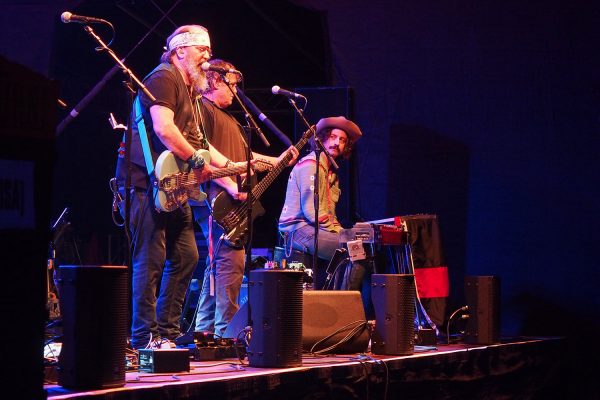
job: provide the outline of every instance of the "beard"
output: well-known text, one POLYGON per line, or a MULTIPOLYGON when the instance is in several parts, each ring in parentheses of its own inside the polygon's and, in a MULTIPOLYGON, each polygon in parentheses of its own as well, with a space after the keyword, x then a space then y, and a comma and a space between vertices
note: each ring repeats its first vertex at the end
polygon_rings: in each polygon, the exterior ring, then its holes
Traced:
POLYGON ((190 75, 191 82, 194 89, 197 93, 201 94, 205 92, 208 88, 208 82, 205 71, 202 70, 198 67, 196 67, 193 74, 190 75))
POLYGON ((199 94, 204 93, 208 88, 208 82, 205 71, 202 70, 199 65, 192 62, 185 62, 183 65, 185 70, 188 75, 191 84, 195 91, 199 94))

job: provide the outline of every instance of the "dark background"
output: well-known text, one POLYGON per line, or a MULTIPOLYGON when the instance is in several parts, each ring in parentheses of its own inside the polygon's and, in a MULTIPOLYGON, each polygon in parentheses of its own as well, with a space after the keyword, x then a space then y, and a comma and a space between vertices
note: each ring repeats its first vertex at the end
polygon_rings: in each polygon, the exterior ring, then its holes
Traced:
MULTIPOLYGON (((156 65, 165 39, 177 24, 197 23, 209 28, 215 56, 232 61, 244 74, 247 95, 285 132, 293 138, 294 114, 285 100, 268 94, 272 84, 287 88, 347 86, 352 90, 353 115, 364 133, 354 157, 355 209, 366 220, 420 213, 437 213, 451 279, 450 309, 463 305, 463 280, 465 275, 499 275, 502 280, 502 330, 505 335, 560 335, 569 337, 569 358, 573 366, 565 380, 573 396, 588 399, 599 393, 592 367, 599 354, 596 341, 599 331, 598 256, 600 213, 598 209, 600 78, 600 4, 586 1, 445 1, 432 3, 416 1, 337 1, 325 6, 317 1, 180 1, 165 20, 136 47, 139 41, 175 1, 33 1, 3 4, 0 19, 0 54, 58 82, 67 109, 58 109, 60 122, 115 64, 108 55, 93 51, 97 44, 76 24, 63 25, 58 18, 63 11, 104 18, 114 23, 117 35, 111 47, 121 58, 130 53, 125 63, 141 78, 156 65)), ((66 206, 84 263, 117 263, 122 261, 121 232, 111 221, 111 194, 108 187, 120 138, 106 122, 110 111, 123 123, 128 111, 128 96, 121 83, 125 76, 120 72, 111 78, 55 139, 54 190, 47 195, 56 217, 66 206)), ((255 248, 273 246, 276 240, 275 227, 285 192, 286 170, 265 196, 268 214, 256 222, 255 248)), ((276 155, 284 148, 265 128, 272 146, 266 150, 255 140, 255 149, 276 155)), ((101 26, 93 26, 107 41, 111 34, 101 26)))

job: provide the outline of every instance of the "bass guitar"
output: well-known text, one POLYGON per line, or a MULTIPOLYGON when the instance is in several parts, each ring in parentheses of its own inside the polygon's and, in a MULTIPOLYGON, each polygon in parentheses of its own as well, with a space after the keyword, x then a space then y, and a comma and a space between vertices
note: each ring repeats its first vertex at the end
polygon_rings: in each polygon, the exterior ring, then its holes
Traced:
MULTIPOLYGON (((258 200, 264 192, 289 163, 292 158, 292 154, 288 152, 259 183, 252 189, 251 194, 252 204, 247 200, 242 202, 235 200, 226 192, 222 192, 214 198, 212 205, 213 218, 223 230, 225 234, 225 239, 230 243, 236 246, 241 246, 245 244, 247 240, 248 230, 248 207, 252 207, 252 220, 264 214, 264 209, 258 200)), ((294 147, 299 151, 308 141, 313 132, 312 129, 307 129, 294 147)))
MULTIPOLYGON (((155 181, 154 186, 156 190, 155 199, 155 206, 158 210, 163 211, 170 212, 178 208, 188 200, 200 202, 206 199, 207 195, 202 191, 193 171, 189 167, 188 163, 175 156, 172 152, 167 150, 161 153, 157 160, 155 170, 155 181)), ((245 173, 247 169, 246 165, 232 167, 213 169, 211 180, 245 173)), ((263 161, 257 160, 252 165, 252 169, 259 172, 269 170, 273 166, 263 161)), ((210 162, 211 158, 210 154, 206 149, 201 152, 207 166, 210 162)))

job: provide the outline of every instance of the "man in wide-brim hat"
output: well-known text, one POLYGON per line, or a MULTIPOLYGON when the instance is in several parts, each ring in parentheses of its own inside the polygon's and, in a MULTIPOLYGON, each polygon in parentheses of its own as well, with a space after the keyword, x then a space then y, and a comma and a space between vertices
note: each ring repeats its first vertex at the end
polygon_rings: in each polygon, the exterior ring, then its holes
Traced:
MULTIPOLYGON (((360 128, 353 122, 340 115, 339 117, 322 118, 316 125, 316 133, 318 138, 324 143, 326 142, 333 130, 343 131, 346 136, 345 144, 341 155, 344 158, 349 158, 353 148, 354 144, 362 135, 360 128)), ((334 157, 338 157, 329 152, 334 157)), ((313 145, 313 151, 314 149, 314 143, 313 145)))
MULTIPOLYGON (((315 145, 313 141, 312 145, 313 151, 299 161, 290 174, 287 187, 285 202, 279 220, 279 231, 283 238, 287 255, 294 249, 305 253, 314 254, 315 244, 315 225, 318 220, 318 258, 330 261, 336 250, 341 247, 339 241, 342 228, 336 214, 336 206, 340 196, 339 180, 336 173, 329 164, 329 160, 325 154, 321 153, 319 161, 319 211, 316 219, 314 209, 314 201, 316 162, 315 145)), ((353 122, 342 116, 321 119, 316 126, 316 134, 323 144, 324 148, 334 159, 340 157, 349 158, 355 143, 362 135, 360 128, 353 122)), ((342 288, 356 290, 361 288, 362 275, 356 279, 346 276, 345 283, 342 288)))

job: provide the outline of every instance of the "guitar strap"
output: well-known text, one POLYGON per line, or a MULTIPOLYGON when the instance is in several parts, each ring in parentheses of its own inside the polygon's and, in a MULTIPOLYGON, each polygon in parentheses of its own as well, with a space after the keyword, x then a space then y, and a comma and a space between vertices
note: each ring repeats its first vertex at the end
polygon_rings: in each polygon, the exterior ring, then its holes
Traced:
POLYGON ((209 295, 213 297, 215 296, 215 278, 216 272, 214 264, 213 256, 213 216, 211 211, 208 217, 208 255, 210 268, 209 277, 209 295))
POLYGON ((135 111, 134 120, 137 126, 141 144, 142 146, 145 162, 149 178, 153 187, 153 198, 156 198, 158 190, 155 179, 154 169, 154 165, 149 143, 148 135, 146 130, 140 103, 139 96, 136 96, 134 103, 134 109, 135 111))

